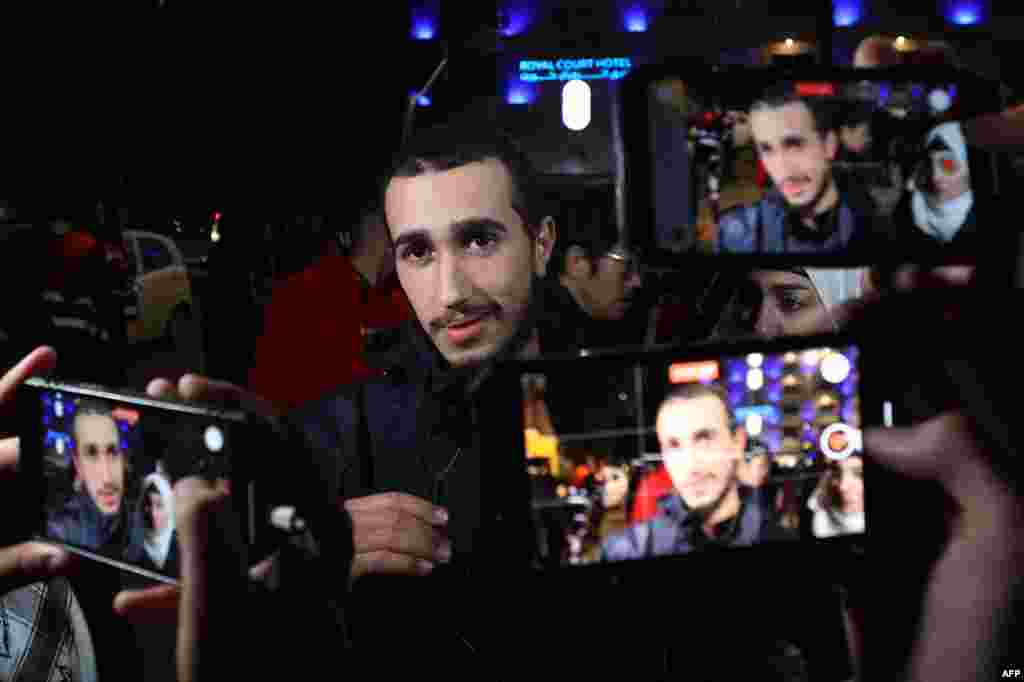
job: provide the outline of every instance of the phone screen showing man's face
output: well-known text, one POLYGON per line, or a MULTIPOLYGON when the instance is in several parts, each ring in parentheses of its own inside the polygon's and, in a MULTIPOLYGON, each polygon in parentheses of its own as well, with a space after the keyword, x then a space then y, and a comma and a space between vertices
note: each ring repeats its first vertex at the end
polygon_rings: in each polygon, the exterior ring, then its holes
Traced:
POLYGON ((176 579, 179 573, 173 485, 183 475, 196 474, 229 479, 232 443, 231 424, 208 417, 118 403, 110 400, 46 390, 39 392, 39 416, 43 424, 43 472, 45 483, 45 524, 40 533, 45 538, 96 559, 137 571, 158 579, 176 579))
POLYGON ((640 406, 622 406, 613 370, 608 372, 609 394, 582 395, 574 368, 524 376, 527 464, 533 487, 533 510, 538 529, 538 552, 548 566, 564 566, 645 559, 694 553, 713 548, 741 547, 865 533, 865 522, 858 347, 851 345, 767 354, 751 354, 645 365, 624 372, 626 380, 639 370, 646 386, 640 406))

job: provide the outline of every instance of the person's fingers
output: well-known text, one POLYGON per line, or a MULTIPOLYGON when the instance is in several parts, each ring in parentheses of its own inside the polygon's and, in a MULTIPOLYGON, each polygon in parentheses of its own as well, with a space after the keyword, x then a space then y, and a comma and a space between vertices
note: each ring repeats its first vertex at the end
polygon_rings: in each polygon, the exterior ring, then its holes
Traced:
POLYGON ((434 570, 435 564, 430 561, 411 556, 384 551, 357 554, 352 563, 351 579, 354 580, 364 575, 375 574, 422 576, 428 575, 434 570))
POLYGON ((36 375, 48 373, 55 368, 57 360, 56 351, 52 348, 43 346, 35 349, 9 370, 0 379, 0 405, 5 404, 12 400, 17 389, 25 380, 36 375))
POLYGON ((426 524, 422 520, 399 511, 388 510, 373 512, 365 512, 353 518, 355 549, 356 554, 380 551, 385 551, 422 558, 427 560, 446 562, 450 560, 452 550, 450 541, 445 534, 426 524))
POLYGON ((156 398, 173 398, 177 397, 177 391, 174 383, 167 379, 163 378, 155 378, 147 385, 146 392, 149 396, 156 398))
POLYGON ((173 487, 174 503, 176 523, 179 531, 179 540, 184 543, 192 542, 194 534, 204 527, 203 521, 229 498, 224 485, 206 480, 197 476, 189 476, 176 482, 173 487))
POLYGON ((249 570, 249 578, 258 582, 264 582, 268 580, 274 570, 277 560, 277 553, 251 567, 249 570))
POLYGON ((232 383, 213 379, 195 374, 186 374, 181 379, 178 386, 180 395, 187 400, 207 402, 212 402, 245 409, 267 417, 277 417, 277 411, 270 402, 232 383))
POLYGON ((0 596, 12 590, 34 582, 62 575, 72 568, 74 562, 70 554, 58 547, 38 542, 26 542, 20 544, 0 549, 0 596))
POLYGON ((4 480, 17 472, 18 468, 19 450, 19 438, 7 438, 5 439, 0 439, 0 480, 4 480))
POLYGON ((347 500, 343 503, 345 508, 350 514, 356 512, 393 509, 398 510, 418 518, 427 524, 436 525, 445 525, 448 520, 448 513, 446 509, 434 505, 420 498, 403 493, 391 492, 347 500))
POLYGON ((162 585, 140 590, 129 590, 120 592, 114 597, 113 608, 118 615, 135 624, 150 623, 173 623, 177 621, 180 598, 180 588, 175 585, 162 585))

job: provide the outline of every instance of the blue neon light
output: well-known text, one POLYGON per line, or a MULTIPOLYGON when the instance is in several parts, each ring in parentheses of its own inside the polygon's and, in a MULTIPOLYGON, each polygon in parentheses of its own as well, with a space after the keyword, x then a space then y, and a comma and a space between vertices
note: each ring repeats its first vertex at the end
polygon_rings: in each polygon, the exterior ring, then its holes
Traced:
POLYGON ((841 27, 849 27, 859 22, 862 18, 863 13, 861 3, 856 0, 835 0, 833 13, 834 25, 841 27))
POLYGON ((524 83, 536 83, 550 81, 591 80, 618 80, 627 76, 633 66, 633 60, 629 58, 578 58, 551 60, 521 60, 518 64, 518 79, 524 83))
POLYGON ((509 3, 502 9, 503 17, 503 24, 500 28, 501 34, 507 37, 512 37, 520 35, 526 32, 532 22, 532 12, 528 6, 509 3))
POLYGON ((425 41, 432 40, 435 36, 436 30, 432 23, 426 20, 422 20, 414 25, 413 32, 414 39, 425 41))
POLYGON ((509 88, 507 96, 507 103, 514 105, 527 105, 532 103, 534 98, 532 89, 524 85, 515 85, 509 88))
MULTIPOLYGON (((427 95, 420 95, 416 97, 416 102, 417 106, 424 107, 428 107, 432 104, 431 98, 427 95)), ((417 92, 414 92, 410 95, 415 96, 417 92)))
POLYGON ((646 8, 635 6, 626 10, 624 18, 625 27, 628 32, 635 33, 640 33, 648 31, 648 18, 646 8))
POLYGON ((981 22, 983 12, 982 3, 977 0, 953 0, 949 5, 949 9, 947 15, 947 20, 957 25, 964 26, 974 25, 981 22))

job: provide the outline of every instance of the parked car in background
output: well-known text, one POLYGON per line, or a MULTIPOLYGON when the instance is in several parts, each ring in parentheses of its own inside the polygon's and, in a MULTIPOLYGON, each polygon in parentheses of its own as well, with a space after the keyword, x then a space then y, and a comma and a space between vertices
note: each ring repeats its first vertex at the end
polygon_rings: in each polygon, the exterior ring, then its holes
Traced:
POLYGON ((127 338, 130 343, 161 340, 169 341, 176 348, 190 348, 198 340, 198 318, 191 280, 182 250, 169 237, 152 232, 136 230, 124 230, 125 246, 131 269, 135 275, 135 309, 126 309, 127 338))

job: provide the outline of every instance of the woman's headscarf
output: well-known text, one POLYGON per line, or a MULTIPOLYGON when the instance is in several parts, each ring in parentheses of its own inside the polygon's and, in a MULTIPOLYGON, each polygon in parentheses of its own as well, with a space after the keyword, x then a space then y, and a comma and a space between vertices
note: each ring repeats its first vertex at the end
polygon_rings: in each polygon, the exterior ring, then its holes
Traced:
POLYGON ((164 508, 167 512, 167 523, 162 530, 151 533, 147 531, 144 545, 147 553, 151 559, 159 568, 163 568, 168 554, 170 545, 175 528, 175 521, 172 489, 167 479, 158 473, 149 474, 144 480, 142 485, 143 495, 143 505, 148 497, 150 485, 154 485, 164 502, 164 508))
MULTIPOLYGON (((956 199, 944 202, 939 207, 933 207, 927 200, 923 188, 914 187, 911 202, 914 221, 918 228, 930 236, 945 242, 951 241, 966 221, 973 204, 973 193, 969 190, 956 199)), ((928 133, 925 143, 926 149, 938 140, 951 152, 966 174, 968 166, 968 158, 966 142, 961 126, 958 122, 948 122, 939 125, 928 133)))
MULTIPOLYGON (((810 279, 823 305, 829 310, 849 300, 863 296, 864 291, 864 279, 868 270, 864 268, 850 269, 818 269, 808 268, 804 270, 810 279)), ((833 329, 838 331, 838 324, 833 320, 833 329)))

